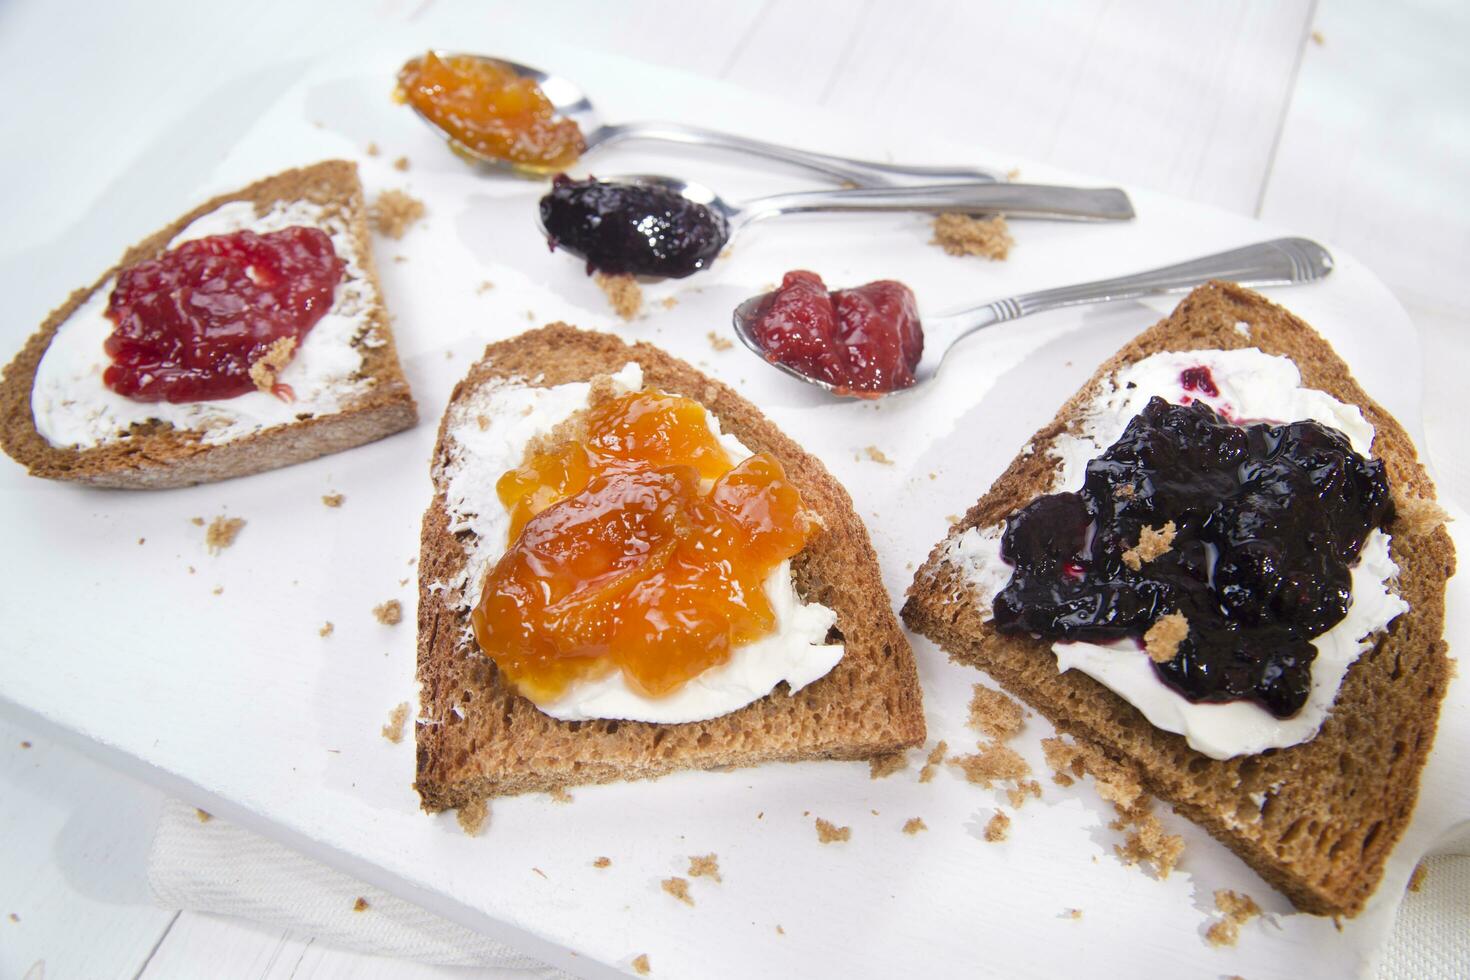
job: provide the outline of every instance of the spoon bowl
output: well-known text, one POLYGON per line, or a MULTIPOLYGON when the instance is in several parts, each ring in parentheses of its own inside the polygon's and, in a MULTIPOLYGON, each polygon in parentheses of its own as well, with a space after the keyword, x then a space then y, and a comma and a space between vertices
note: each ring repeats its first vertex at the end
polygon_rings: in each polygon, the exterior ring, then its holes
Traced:
POLYGON ((980 329, 1036 313, 1077 305, 1132 299, 1154 294, 1186 291, 1216 278, 1249 287, 1285 286, 1313 282, 1331 273, 1334 259, 1321 245, 1303 238, 1282 238, 1223 252, 1132 275, 1019 295, 958 312, 922 319, 924 345, 921 359, 913 371, 914 384, 890 391, 854 392, 812 376, 768 356, 753 328, 760 306, 770 294, 760 294, 741 303, 733 312, 733 330, 742 343, 763 359, 790 376, 834 394, 879 397, 917 389, 934 380, 949 352, 962 340, 980 329))
MULTIPOLYGON (((506 68, 518 76, 535 81, 558 115, 574 121, 585 137, 601 128, 601 119, 592 102, 576 83, 565 77, 551 74, 534 67, 503 59, 437 49, 430 52, 440 59, 468 58, 506 68)), ((543 179, 561 169, 516 162, 485 154, 465 146, 412 102, 407 100, 408 107, 463 160, 488 172, 510 174, 526 178, 543 179)))
MULTIPOLYGON (((441 58, 469 58, 506 67, 519 76, 535 81, 558 114, 577 123, 585 142, 584 156, 603 146, 626 142, 660 142, 717 149, 761 158, 823 175, 834 181, 862 187, 889 187, 906 183, 975 182, 1005 182, 1004 173, 983 167, 887 164, 813 152, 687 124, 660 122, 604 123, 587 93, 571 79, 506 59, 470 53, 435 49, 432 53, 441 58)), ((517 163, 479 153, 463 145, 410 102, 420 119, 446 141, 453 153, 490 172, 542 179, 559 169, 517 163)))

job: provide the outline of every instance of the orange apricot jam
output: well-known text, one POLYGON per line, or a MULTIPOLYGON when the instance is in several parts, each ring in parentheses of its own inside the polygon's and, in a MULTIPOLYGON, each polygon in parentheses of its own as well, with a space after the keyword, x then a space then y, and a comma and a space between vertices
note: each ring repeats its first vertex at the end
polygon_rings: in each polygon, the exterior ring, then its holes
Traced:
POLYGON ((728 661, 734 648, 771 633, 777 624, 763 584, 780 563, 801 551, 813 530, 800 496, 775 458, 760 452, 735 465, 711 431, 703 406, 691 400, 650 389, 604 400, 587 411, 585 434, 533 455, 498 480, 497 493, 511 516, 508 551, 488 573, 471 621, 479 644, 514 688, 536 702, 554 701, 576 680, 598 678, 618 669, 634 692, 651 697, 666 695, 705 670, 728 661))
POLYGON ((586 148, 582 132, 573 120, 557 117, 553 106, 533 79, 520 76, 500 63, 462 55, 443 57, 430 52, 407 62, 398 72, 399 96, 454 138, 462 146, 478 154, 550 171, 563 169, 575 162, 586 148))

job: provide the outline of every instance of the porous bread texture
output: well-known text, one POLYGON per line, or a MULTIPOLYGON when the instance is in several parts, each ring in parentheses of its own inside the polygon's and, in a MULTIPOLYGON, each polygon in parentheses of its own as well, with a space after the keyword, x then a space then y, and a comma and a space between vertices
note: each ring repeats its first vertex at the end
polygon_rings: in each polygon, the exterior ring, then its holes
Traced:
POLYGON ((290 170, 210 200, 127 250, 118 264, 103 274, 91 287, 76 290, 63 305, 51 313, 7 367, 0 382, 0 447, 35 476, 111 488, 152 489, 188 486, 261 472, 363 445, 412 426, 417 420, 416 406, 402 372, 388 318, 381 300, 356 164, 344 161, 327 161, 308 167, 290 170), (37 369, 56 332, 72 313, 122 270, 163 254, 171 240, 196 219, 236 200, 252 202, 260 215, 281 202, 308 201, 345 220, 374 297, 367 314, 369 327, 356 342, 362 357, 360 377, 373 380, 370 387, 347 402, 339 412, 267 428, 225 443, 204 444, 200 431, 180 430, 161 420, 133 426, 128 438, 84 449, 54 447, 37 431, 30 403, 37 369))
POLYGON ((548 387, 615 372, 631 360, 641 364, 645 385, 699 400, 744 446, 776 456, 809 509, 821 516, 822 529, 790 563, 797 593, 805 600, 833 608, 845 654, 830 673, 791 696, 784 686, 744 708, 707 721, 673 724, 609 720, 560 722, 504 686, 494 665, 467 636, 468 613, 449 606, 437 584, 454 580, 465 568, 465 547, 448 531, 444 497, 448 414, 441 425, 432 466, 436 494, 424 517, 419 567, 418 670, 422 701, 417 736, 417 787, 425 810, 439 811, 491 796, 550 790, 571 785, 656 777, 675 770, 826 758, 866 759, 922 744, 925 734, 920 688, 910 646, 894 615, 869 539, 845 491, 822 466, 731 389, 646 343, 628 345, 612 336, 554 324, 490 346, 453 393, 452 406, 483 385, 508 379, 548 387))
MULTIPOLYGON (((941 644, 954 660, 981 668, 1057 725, 1135 772, 1146 789, 1210 832, 1306 913, 1351 916, 1359 912, 1381 878, 1385 860, 1409 821, 1418 793, 1419 775, 1432 744, 1449 667, 1443 635, 1445 583, 1456 567, 1453 544, 1441 523, 1404 520, 1402 513, 1391 526, 1392 554, 1400 570, 1397 588, 1411 608, 1349 668, 1333 709, 1317 737, 1297 746, 1221 761, 1193 751, 1181 736, 1156 729, 1129 703, 1080 671, 1059 672, 1048 640, 999 633, 980 611, 960 570, 945 561, 943 541, 916 574, 902 614, 909 627, 941 644)), ((1215 281, 1190 293, 1170 316, 1137 337, 1106 363, 1036 436, 986 494, 950 529, 950 539, 968 529, 992 527, 1035 497, 1051 491, 1057 461, 1048 451, 1059 434, 1080 427, 1080 415, 1104 381, 1125 365, 1160 351, 1252 347, 1294 360, 1306 385, 1358 406, 1376 431, 1372 453, 1383 461, 1396 496, 1433 501, 1434 489, 1404 429, 1362 390, 1327 342, 1298 318, 1248 289, 1215 281), (1239 321, 1249 325, 1248 336, 1235 328, 1239 321)))

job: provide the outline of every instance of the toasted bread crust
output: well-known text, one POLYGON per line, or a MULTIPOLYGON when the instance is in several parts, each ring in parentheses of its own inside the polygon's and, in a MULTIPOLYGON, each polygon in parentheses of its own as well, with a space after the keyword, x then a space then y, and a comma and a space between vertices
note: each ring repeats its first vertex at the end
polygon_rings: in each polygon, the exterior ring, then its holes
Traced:
MULTIPOLYGON (((847 651, 833 672, 790 697, 783 688, 738 711, 709 721, 673 725, 623 721, 561 722, 504 687, 492 662, 462 640, 469 615, 449 607, 433 584, 452 580, 465 567, 465 550, 448 530, 442 482, 424 518, 420 564, 418 673, 421 684, 421 719, 417 734, 417 788, 427 811, 457 807, 488 796, 552 790, 576 784, 654 777, 679 769, 753 765, 764 761, 870 757, 917 745, 926 737, 920 690, 909 644, 893 614, 866 531, 846 494, 820 463, 783 434, 737 393, 648 344, 628 345, 614 337, 556 324, 487 347, 483 358, 456 387, 451 405, 491 380, 516 378, 547 387, 613 372, 632 360, 641 364, 647 385, 700 400, 748 448, 773 454, 826 526, 791 563, 798 594, 834 608, 847 651)), ((436 445, 434 471, 438 475, 446 459, 447 413, 436 445)))
POLYGON ((289 170, 232 193, 213 198, 132 247, 90 287, 75 291, 63 305, 52 312, 4 371, 0 384, 0 448, 36 476, 122 489, 168 488, 215 481, 276 468, 361 445, 414 425, 417 410, 402 372, 387 315, 380 298, 361 188, 354 163, 330 160, 306 168, 289 170), (196 219, 234 201, 250 201, 261 213, 277 202, 310 201, 345 219, 376 298, 368 314, 372 333, 385 343, 358 346, 363 358, 361 375, 375 380, 374 385, 333 414, 266 429, 216 446, 203 443, 199 432, 178 430, 163 421, 135 427, 128 439, 81 450, 51 446, 37 430, 31 407, 32 391, 40 362, 60 326, 86 301, 124 269, 162 254, 174 237, 196 219))
MULTIPOLYGON (((1190 749, 1182 737, 1156 729, 1129 703, 1079 671, 1059 672, 1048 640, 999 633, 981 615, 959 570, 944 560, 942 541, 916 575, 902 614, 910 627, 942 645, 954 660, 982 668, 1064 730, 1136 772, 1142 784, 1222 841, 1304 912, 1354 916, 1378 884, 1387 856, 1407 825, 1417 797, 1419 775, 1431 747, 1449 670, 1443 634, 1445 582, 1455 569, 1454 548, 1443 525, 1405 520, 1402 515, 1391 528, 1393 556, 1400 568, 1399 590, 1411 607, 1346 674, 1333 711, 1315 739, 1297 746, 1219 762, 1190 749)), ((950 532, 950 538, 972 527, 992 527, 1039 494, 1051 492, 1056 460, 1048 451, 1058 435, 1080 424, 1080 416, 1103 382, 1121 367, 1160 351, 1250 347, 1294 360, 1306 385, 1358 406, 1375 430, 1373 453, 1384 461, 1394 493, 1431 501, 1435 491, 1404 429, 1363 391, 1328 344, 1305 323, 1252 291, 1217 281, 1192 292, 1169 317, 1137 337, 1100 368, 950 532), (1249 339, 1234 328, 1237 322, 1250 324, 1249 339)))

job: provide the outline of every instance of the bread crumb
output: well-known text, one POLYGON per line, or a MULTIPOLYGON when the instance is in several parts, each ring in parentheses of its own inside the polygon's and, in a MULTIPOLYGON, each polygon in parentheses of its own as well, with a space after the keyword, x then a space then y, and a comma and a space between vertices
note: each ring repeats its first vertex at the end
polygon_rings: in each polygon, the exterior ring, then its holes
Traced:
POLYGON ((954 212, 938 214, 933 220, 933 237, 929 244, 937 244, 948 254, 954 256, 974 255, 997 261, 1006 259, 1014 243, 1005 217, 1001 215, 984 218, 954 212))
POLYGON ((1048 765, 1054 770, 1053 780, 1063 786, 1069 786, 1085 772, 1080 750, 1075 744, 1069 743, 1060 737, 1046 737, 1041 742, 1044 756, 1048 765))
POLYGON ((1006 790, 1008 800, 1014 809, 1020 809, 1030 795, 1040 799, 1041 793, 1041 787, 1038 781, 1032 780, 1019 781, 1015 787, 1006 790))
POLYGON ((17 913, 11 912, 8 916, 9 921, 13 923, 19 923, 21 920, 17 913))
POLYGON ((612 862, 607 856, 600 856, 593 861, 592 864, 595 868, 604 869, 610 866, 612 862))
POLYGON ((258 390, 267 394, 273 394, 290 401, 290 387, 278 383, 278 375, 289 363, 297 345, 296 337, 279 337, 267 348, 265 353, 255 360, 249 368, 249 375, 258 390))
POLYGON ((819 841, 824 844, 841 841, 849 841, 851 832, 848 826, 839 827, 820 817, 815 820, 815 825, 819 841))
POLYGON ((641 309, 643 300, 642 291, 634 276, 628 274, 614 275, 599 272, 594 275, 594 280, 607 297, 615 313, 624 320, 631 320, 641 309))
POLYGON ((632 960, 631 964, 634 970, 640 975, 649 975, 651 971, 650 961, 646 954, 641 954, 632 960))
POLYGON ((190 523, 196 526, 205 526, 205 520, 201 517, 197 516, 190 519, 190 523))
POLYGON ((1069 908, 1064 910, 1064 911, 1060 917, 1076 920, 1080 920, 1083 916, 1082 910, 1077 908, 1069 908))
MULTIPOLYGON (((209 551, 216 554, 223 550, 232 546, 241 529, 245 526, 246 522, 243 518, 227 518, 222 515, 215 518, 209 523, 206 533, 205 543, 209 551)), ((203 523, 201 519, 196 519, 196 523, 203 523)))
POLYGON ((921 818, 915 817, 907 820, 902 827, 903 833, 910 835, 915 835, 920 832, 928 829, 924 821, 921 818))
POLYGON ((477 295, 482 294, 494 288, 494 283, 488 280, 484 280, 479 285, 476 291, 477 295))
POLYGON ((987 735, 999 742, 1007 741, 1020 731, 1024 724, 1024 710, 1019 703, 1005 694, 980 684, 974 684, 970 703, 968 723, 970 727, 987 735))
POLYGON ((907 757, 905 752, 899 751, 883 755, 875 756, 869 760, 871 779, 881 779, 907 768, 907 757))
POLYGON ((661 300, 661 304, 666 310, 670 310, 677 306, 679 301, 676 296, 666 296, 661 300))
POLYGON ((990 788, 995 781, 1008 779, 1017 780, 1032 773, 1030 767, 1024 758, 1013 750, 998 743, 982 744, 980 752, 952 758, 948 761, 962 770, 969 782, 990 788))
POLYGON ((334 624, 330 621, 326 621, 319 630, 319 636, 323 638, 329 637, 334 632, 334 624))
POLYGON ((1315 45, 1322 46, 1325 42, 1325 38, 1321 31, 1315 30, 1311 32, 1311 39, 1315 45))
POLYGON ((1006 176, 1008 180, 1015 180, 1021 176, 1021 170, 1017 167, 1013 167, 1007 171, 1006 176))
POLYGON ((1424 882, 1427 877, 1428 871, 1427 866, 1422 863, 1416 866, 1407 884, 1407 890, 1416 893, 1421 891, 1424 882))
POLYGON ((780 935, 785 935, 785 931, 783 927, 778 923, 775 927, 775 931, 780 935))
POLYGON ((489 803, 482 798, 460 806, 456 811, 456 819, 463 832, 469 836, 477 836, 483 829, 489 819, 489 803))
POLYGON ((718 883, 723 882, 719 869, 717 855, 712 853, 706 855, 690 857, 688 873, 690 877, 709 877, 718 883))
POLYGON ((200 808, 196 808, 196 814, 197 818, 200 823, 206 823, 213 819, 213 815, 209 812, 200 808))
POLYGON ((397 744, 403 740, 404 729, 410 710, 409 702, 402 702, 392 709, 388 722, 380 728, 382 736, 392 743, 397 744))
POLYGON ((734 346, 732 342, 726 338, 721 336, 713 331, 707 333, 708 342, 715 351, 720 352, 729 350, 734 346))
POLYGON ((548 792, 549 798, 554 802, 560 804, 569 804, 574 802, 574 797, 563 787, 559 786, 552 789, 548 792))
POLYGON ((334 493, 321 496, 321 500, 324 505, 330 508, 340 508, 345 500, 345 495, 340 493, 334 493))
POLYGON ((19 744, 20 749, 28 749, 32 748, 32 743, 28 740, 22 740, 19 744))
POLYGON ((864 450, 869 460, 879 464, 891 466, 894 465, 893 461, 884 454, 880 449, 873 445, 867 445, 864 450))
POLYGON ((394 160, 392 166, 399 171, 407 171, 410 167, 410 160, 405 156, 400 156, 394 160))
POLYGON ((1431 533, 1453 519, 1435 500, 1396 492, 1393 496, 1395 512, 1394 528, 1395 532, 1411 537, 1416 537, 1431 533))
POLYGON ((380 624, 387 625, 396 625, 402 621, 402 607, 400 601, 396 599, 391 599, 374 607, 373 615, 380 624))
POLYGON ((1134 571, 1140 570, 1142 564, 1149 562, 1170 551, 1176 532, 1176 524, 1171 520, 1165 523, 1162 528, 1158 530, 1146 525, 1141 528, 1138 544, 1121 555, 1124 564, 1134 571))
POLYGON ((1214 892, 1216 907, 1224 917, 1212 924, 1206 933, 1206 939, 1211 946, 1232 946, 1236 944, 1241 926, 1261 913, 1260 908, 1249 896, 1226 889, 1221 889, 1214 892))
POLYGON ((224 592, 223 586, 216 586, 212 591, 212 595, 220 595, 224 592))
POLYGON ((1184 848, 1184 842, 1182 836, 1166 834, 1157 817, 1150 812, 1134 818, 1135 831, 1131 833, 1124 844, 1116 846, 1115 850, 1125 864, 1132 865, 1146 862, 1152 864, 1161 880, 1167 878, 1175 867, 1184 848))
POLYGON ((692 907, 695 903, 689 893, 689 884, 687 879, 675 876, 665 879, 661 883, 662 890, 683 903, 692 907))
POLYGON ((369 142, 366 147, 365 153, 370 157, 375 157, 379 155, 379 148, 375 142, 369 142))
POLYGON ((368 901, 363 897, 359 896, 354 903, 353 908, 353 912, 361 912, 365 911, 370 907, 368 901))
POLYGON ((1154 662, 1163 663, 1170 661, 1177 655, 1180 646, 1189 633, 1189 624, 1187 619, 1182 613, 1173 612, 1160 617, 1144 635, 1146 653, 1154 662))
POLYGON ((988 842, 997 842, 1004 841, 1007 837, 1011 819, 1002 811, 997 810, 984 828, 984 839, 988 842))
POLYGON ((921 769, 918 782, 926 783, 932 780, 934 774, 943 762, 948 749, 947 743, 941 739, 927 757, 924 765, 921 769))
POLYGON ((385 236, 394 239, 401 239, 411 226, 422 218, 426 212, 423 202, 398 189, 389 189, 381 192, 373 203, 369 210, 369 216, 376 231, 385 236))

